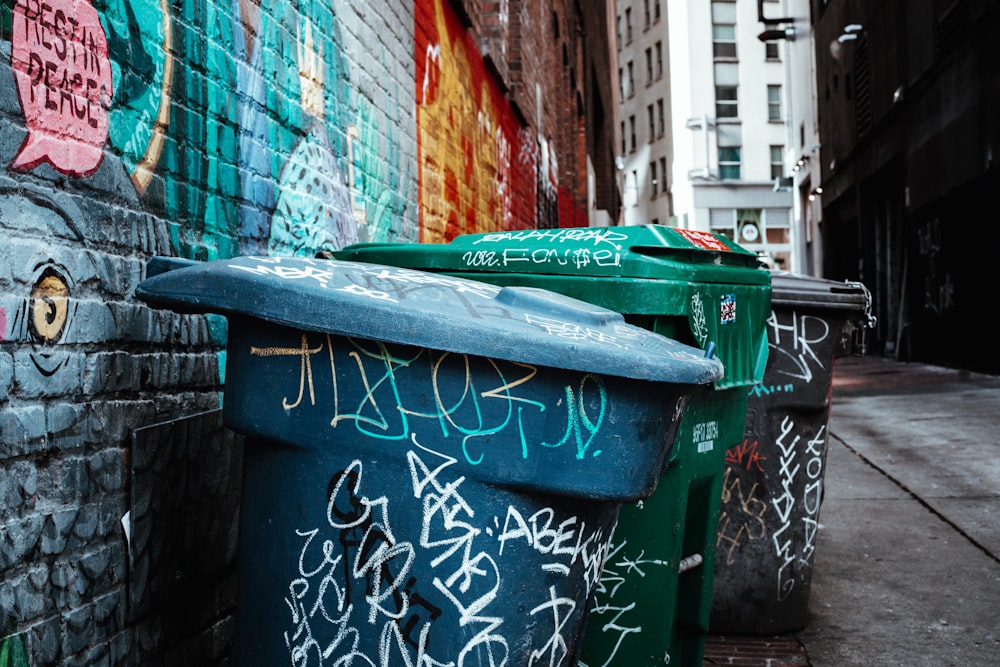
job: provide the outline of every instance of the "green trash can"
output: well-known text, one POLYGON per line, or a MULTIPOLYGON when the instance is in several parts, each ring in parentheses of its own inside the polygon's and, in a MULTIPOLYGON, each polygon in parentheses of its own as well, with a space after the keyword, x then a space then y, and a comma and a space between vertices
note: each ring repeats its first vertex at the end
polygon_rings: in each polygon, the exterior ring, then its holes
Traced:
POLYGON ((765 326, 770 307, 770 273, 759 267, 756 255, 718 235, 663 226, 648 225, 631 227, 536 230, 459 236, 448 244, 358 244, 339 251, 339 258, 446 273, 505 286, 534 286, 570 296, 622 313, 628 322, 717 354, 725 366, 725 376, 711 385, 695 388, 681 422, 678 437, 654 494, 641 502, 623 506, 592 607, 581 649, 580 665, 701 665, 711 606, 716 535, 727 449, 742 442, 749 389, 763 379, 768 350, 765 326))

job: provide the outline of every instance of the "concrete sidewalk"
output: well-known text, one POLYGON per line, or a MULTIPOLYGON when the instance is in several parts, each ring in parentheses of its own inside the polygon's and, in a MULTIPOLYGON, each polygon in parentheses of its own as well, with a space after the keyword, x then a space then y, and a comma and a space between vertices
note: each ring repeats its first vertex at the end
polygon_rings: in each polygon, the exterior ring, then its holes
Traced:
POLYGON ((1000 377, 871 357, 848 357, 836 361, 823 500, 809 605, 809 623, 803 631, 780 637, 710 637, 705 650, 705 665, 848 667, 911 666, 1000 667, 1000 377))

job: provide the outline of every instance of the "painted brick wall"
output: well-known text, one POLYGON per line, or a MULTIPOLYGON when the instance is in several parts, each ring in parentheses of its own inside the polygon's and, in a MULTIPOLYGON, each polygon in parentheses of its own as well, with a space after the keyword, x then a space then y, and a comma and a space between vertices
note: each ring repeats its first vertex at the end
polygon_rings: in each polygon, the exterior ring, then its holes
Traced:
POLYGON ((242 443, 220 423, 227 328, 224 318, 151 310, 132 296, 154 254, 208 260, 246 254, 316 256, 358 241, 444 241, 460 233, 582 224, 586 174, 580 168, 578 137, 584 130, 570 82, 582 87, 583 74, 572 71, 580 48, 571 3, 410 1, 292 3, 279 0, 215 2, 17 0, 0 13, 0 653, 10 665, 228 665, 232 643, 242 443))

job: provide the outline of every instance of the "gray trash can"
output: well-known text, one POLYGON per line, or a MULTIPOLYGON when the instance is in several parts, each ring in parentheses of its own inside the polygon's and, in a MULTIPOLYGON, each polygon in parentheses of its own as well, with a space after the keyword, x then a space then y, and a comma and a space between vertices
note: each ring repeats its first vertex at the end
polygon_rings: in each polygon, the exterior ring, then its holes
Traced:
POLYGON ((306 259, 245 257, 184 267, 175 260, 154 260, 136 295, 151 304, 188 312, 218 312, 229 318, 224 415, 227 425, 246 435, 244 492, 240 524, 237 664, 481 665, 573 664, 591 596, 599 580, 620 506, 651 496, 676 436, 678 424, 693 388, 721 379, 722 364, 697 349, 624 322, 620 314, 541 289, 495 286, 464 279, 366 263, 306 259))
POLYGON ((727 451, 721 514, 718 529, 710 630, 719 634, 777 634, 799 630, 807 625, 810 585, 823 491, 834 361, 841 356, 864 353, 863 335, 873 324, 870 294, 863 284, 832 281, 783 271, 772 271, 772 310, 767 322, 769 353, 762 384, 751 388, 743 443, 727 451))

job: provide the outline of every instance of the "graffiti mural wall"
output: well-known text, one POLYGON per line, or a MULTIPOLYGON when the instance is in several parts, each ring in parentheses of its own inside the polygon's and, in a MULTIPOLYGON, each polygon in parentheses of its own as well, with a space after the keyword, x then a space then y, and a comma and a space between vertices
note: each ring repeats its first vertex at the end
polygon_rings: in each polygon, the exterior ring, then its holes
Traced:
POLYGON ((423 29, 416 34, 415 46, 421 215, 421 241, 431 243, 446 242, 460 234, 534 228, 536 155, 534 141, 527 130, 521 131, 513 111, 457 17, 444 0, 416 0, 418 19, 424 17, 423 29))
MULTIPOLYGON (((221 407, 226 361, 227 321, 219 316, 167 314, 139 303, 132 295, 154 254, 203 261, 246 255, 323 257, 356 242, 443 242, 463 233, 555 227, 565 215, 554 128, 539 128, 541 116, 523 117, 495 66, 481 52, 468 21, 449 0, 396 0, 353 3, 346 0, 6 0, 0 13, 0 651, 0 665, 87 664, 223 664, 232 638, 231 582, 237 532, 226 523, 157 515, 149 489, 194 489, 230 504, 238 498, 238 457, 210 457, 202 422, 221 407), (225 555, 203 559, 225 575, 220 581, 181 582, 204 593, 205 607, 182 609, 156 595, 168 580, 147 565, 167 558, 155 526, 191 529, 212 523, 211 540, 185 533, 184 544, 221 544, 225 555)), ((545 8, 553 22, 569 22, 569 2, 545 8)), ((546 88, 527 81, 522 88, 540 104, 546 88)), ((489 20, 509 25, 508 2, 489 20)), ((188 572, 208 570, 194 562, 188 572)))

